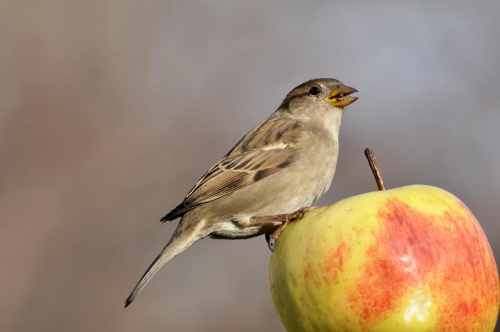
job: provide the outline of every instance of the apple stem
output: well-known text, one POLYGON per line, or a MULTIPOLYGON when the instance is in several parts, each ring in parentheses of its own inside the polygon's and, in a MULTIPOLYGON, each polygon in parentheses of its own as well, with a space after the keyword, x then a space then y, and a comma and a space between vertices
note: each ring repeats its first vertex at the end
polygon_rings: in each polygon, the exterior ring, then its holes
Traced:
POLYGON ((384 184, 383 178, 375 153, 375 151, 368 148, 366 148, 364 152, 374 176, 379 190, 386 190, 386 188, 384 184))

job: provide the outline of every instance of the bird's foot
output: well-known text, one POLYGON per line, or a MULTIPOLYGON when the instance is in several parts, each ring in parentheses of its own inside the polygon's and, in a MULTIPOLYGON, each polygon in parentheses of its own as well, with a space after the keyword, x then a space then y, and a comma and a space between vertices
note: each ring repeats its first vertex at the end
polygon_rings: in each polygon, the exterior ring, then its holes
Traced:
POLYGON ((273 232, 265 234, 265 237, 269 248, 272 252, 276 241, 287 226, 289 224, 292 222, 297 221, 302 219, 306 212, 313 210, 317 208, 315 205, 310 207, 305 207, 298 210, 290 214, 279 215, 281 218, 282 224, 276 229, 273 232))

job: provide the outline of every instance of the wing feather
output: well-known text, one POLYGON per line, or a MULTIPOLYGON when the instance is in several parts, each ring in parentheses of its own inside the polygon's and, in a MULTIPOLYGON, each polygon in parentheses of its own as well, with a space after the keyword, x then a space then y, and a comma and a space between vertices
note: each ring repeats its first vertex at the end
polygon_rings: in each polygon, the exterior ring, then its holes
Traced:
POLYGON ((203 176, 186 196, 184 201, 163 218, 163 222, 175 219, 190 210, 201 204, 209 202, 234 192, 279 171, 294 161, 295 153, 294 146, 300 132, 298 123, 280 119, 272 119, 251 130, 232 150, 203 176))

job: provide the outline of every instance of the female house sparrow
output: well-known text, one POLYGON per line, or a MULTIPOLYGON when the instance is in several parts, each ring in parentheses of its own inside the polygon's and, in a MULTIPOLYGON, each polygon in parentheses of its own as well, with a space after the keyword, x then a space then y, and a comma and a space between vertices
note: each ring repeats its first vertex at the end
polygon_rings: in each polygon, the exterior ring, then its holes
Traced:
POLYGON ((182 218, 170 240, 144 274, 125 302, 125 308, 129 305, 155 274, 166 262, 199 240, 206 237, 232 239, 248 238, 272 232, 278 228, 284 220, 280 215, 289 215, 298 210, 309 206, 318 199, 329 189, 336 167, 338 152, 338 134, 345 107, 358 99, 348 96, 358 90, 344 85, 340 81, 333 79, 315 79, 301 84, 290 92, 276 111, 263 123, 254 128, 239 141, 236 146, 204 175, 187 195, 182 203, 162 218, 161 222, 182 218))

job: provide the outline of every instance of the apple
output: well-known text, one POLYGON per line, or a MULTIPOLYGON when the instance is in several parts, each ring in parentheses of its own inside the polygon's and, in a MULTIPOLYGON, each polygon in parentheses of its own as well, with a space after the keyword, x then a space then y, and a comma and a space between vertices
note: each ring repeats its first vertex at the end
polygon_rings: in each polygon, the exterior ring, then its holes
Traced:
POLYGON ((459 199, 445 190, 429 186, 413 185, 395 189, 368 193, 346 199, 329 206, 310 211, 300 220, 291 222, 276 241, 269 263, 270 288, 277 312, 287 331, 493 331, 499 310, 499 278, 494 256, 485 235, 475 217, 459 199))

